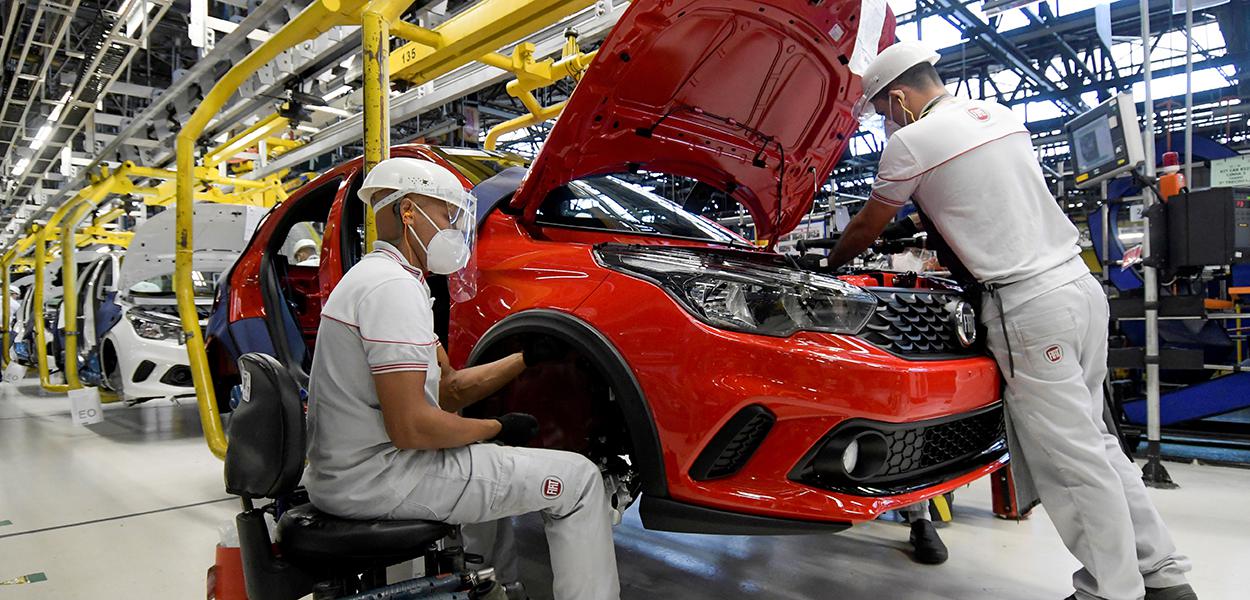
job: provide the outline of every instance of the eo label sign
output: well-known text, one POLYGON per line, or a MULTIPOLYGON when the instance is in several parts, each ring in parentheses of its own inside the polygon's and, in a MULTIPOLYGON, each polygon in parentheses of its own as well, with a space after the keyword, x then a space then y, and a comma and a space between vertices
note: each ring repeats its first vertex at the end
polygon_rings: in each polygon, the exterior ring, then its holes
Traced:
POLYGON ((68 394, 71 401, 71 415, 74 425, 87 425, 99 423, 103 421, 102 407, 98 389, 93 387, 74 389, 69 390, 68 394))

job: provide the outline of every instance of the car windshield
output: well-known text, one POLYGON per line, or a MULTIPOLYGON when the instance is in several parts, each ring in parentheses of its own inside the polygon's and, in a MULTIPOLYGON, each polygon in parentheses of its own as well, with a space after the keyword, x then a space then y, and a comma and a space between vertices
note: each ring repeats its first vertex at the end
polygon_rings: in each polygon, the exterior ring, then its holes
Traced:
POLYGON ((713 221, 687 211, 680 204, 654 193, 653 189, 629 182, 615 176, 608 175, 585 178, 571 182, 552 191, 537 212, 538 220, 550 224, 578 226, 651 235, 658 235, 703 240, 724 244, 747 245, 746 241, 713 221))
MULTIPOLYGON (((131 286, 129 290, 130 295, 145 297, 152 297, 171 296, 175 294, 173 279, 173 274, 166 274, 141 281, 131 286)), ((197 271, 192 271, 191 275, 193 288, 196 296, 211 297, 215 292, 221 272, 197 271)))

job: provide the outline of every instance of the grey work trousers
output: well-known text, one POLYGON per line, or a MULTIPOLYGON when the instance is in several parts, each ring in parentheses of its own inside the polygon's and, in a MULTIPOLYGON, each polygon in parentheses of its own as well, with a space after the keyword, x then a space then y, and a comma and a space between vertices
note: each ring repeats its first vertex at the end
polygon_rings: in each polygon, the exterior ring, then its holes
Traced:
POLYGON ((1008 347, 995 311, 987 311, 988 344, 1006 378, 1005 406, 1019 445, 1010 451, 1025 460, 1042 503, 1068 549, 1084 566, 1072 577, 1078 600, 1141 600, 1147 587, 1168 587, 1185 583, 1189 560, 1177 553, 1173 540, 1145 490, 1140 469, 1122 452, 1118 439, 1109 432, 1103 417, 1104 405, 1103 386, 1107 373, 1108 303, 1099 283, 1089 274, 1006 311, 1005 317, 1015 374, 1009 374, 1008 347))
POLYGON ((421 476, 421 484, 385 518, 392 519, 425 519, 464 525, 488 523, 527 513, 540 512, 544 521, 554 575, 553 592, 555 600, 619 600, 619 582, 612 534, 611 513, 599 469, 588 459, 576 453, 551 450, 505 447, 492 444, 476 444, 466 447, 441 451, 445 458, 421 476))
POLYGON ((896 511, 910 522, 931 520, 928 501, 922 501, 901 508, 896 511))

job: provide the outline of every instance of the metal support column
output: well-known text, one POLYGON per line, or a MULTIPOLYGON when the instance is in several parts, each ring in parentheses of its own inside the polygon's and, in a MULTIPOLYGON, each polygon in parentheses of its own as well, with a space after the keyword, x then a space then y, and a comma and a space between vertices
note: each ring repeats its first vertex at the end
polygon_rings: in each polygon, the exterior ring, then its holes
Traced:
POLYGON ((78 373, 78 359, 79 337, 82 332, 78 331, 78 296, 77 267, 75 252, 77 246, 75 233, 78 223, 92 211, 95 207, 111 190, 112 185, 105 185, 103 190, 73 209, 67 220, 63 222, 61 229, 62 280, 63 286, 62 309, 65 321, 64 362, 64 375, 68 390, 83 388, 78 373))
POLYGON ((2 317, 0 324, 0 369, 7 367, 9 362, 11 343, 11 330, 12 321, 11 317, 10 268, 9 262, 4 261, 0 263, 0 286, 3 290, 3 297, 0 301, 2 317))
POLYGON ((1165 488, 1176 487, 1160 460, 1160 399, 1158 305, 1159 291, 1157 270, 1152 259, 1154 250, 1151 246, 1151 228, 1150 208, 1161 200, 1154 195, 1153 183, 1155 179, 1155 113, 1152 96, 1151 49, 1149 0, 1141 0, 1141 39, 1143 46, 1143 67, 1145 126, 1144 138, 1145 154, 1143 197, 1143 212, 1147 215, 1143 240, 1143 276, 1146 344, 1145 368, 1146 374, 1147 426, 1147 463, 1143 470, 1143 478, 1147 486, 1165 488))
MULTIPOLYGON (((376 165, 389 157, 389 91, 390 87, 389 62, 390 24, 382 14, 370 10, 363 14, 362 42, 363 50, 364 94, 363 138, 364 144, 363 169, 366 174, 376 165)), ((375 218, 372 210, 363 210, 366 231, 364 252, 370 252, 377 235, 375 218)))
POLYGON ((1102 234, 1100 242, 1100 258, 1103 283, 1109 285, 1111 278, 1110 274, 1111 262, 1109 254, 1110 250, 1110 234, 1111 214, 1110 203, 1108 197, 1108 181, 1104 179, 1100 186, 1102 205, 1099 211, 1101 228, 1102 234))
POLYGON ((1186 44, 1186 62, 1185 125, 1184 129, 1185 163, 1184 173, 1186 186, 1192 186, 1192 167, 1193 159, 1192 144, 1193 122, 1193 93, 1192 84, 1193 62, 1193 11, 1192 0, 1186 0, 1185 36, 1186 44))
POLYGON ((11 270, 16 259, 24 254, 35 240, 35 235, 32 233, 19 240, 0 256, 0 268, 3 272, 3 283, 5 294, 3 301, 3 320, 2 347, 0 347, 0 368, 7 367, 9 363, 12 350, 13 341, 11 328, 13 315, 8 290, 11 283, 11 270))

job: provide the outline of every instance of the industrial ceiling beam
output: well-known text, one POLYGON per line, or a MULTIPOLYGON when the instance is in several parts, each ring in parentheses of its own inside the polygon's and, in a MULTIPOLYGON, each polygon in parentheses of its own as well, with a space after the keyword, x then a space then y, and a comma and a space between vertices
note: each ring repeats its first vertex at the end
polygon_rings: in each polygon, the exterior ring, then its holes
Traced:
POLYGON ((1004 35, 982 21, 959 0, 930 0, 930 3, 941 9, 938 14, 950 24, 963 31, 965 36, 976 42, 988 53, 1020 75, 1022 80, 1043 91, 1061 94, 1056 101, 1067 113, 1079 113, 1087 108, 1079 98, 1066 94, 1024 55, 1017 46, 1004 37, 1004 35))
POLYGON ((236 30, 219 39, 214 49, 188 69, 123 130, 116 135, 100 152, 96 153, 91 162, 79 171, 79 175, 68 185, 64 187, 37 212, 30 219, 35 219, 63 203, 76 189, 88 185, 88 174, 96 170, 123 146, 135 139, 145 139, 140 133, 150 123, 163 116, 174 101, 189 92, 193 86, 198 86, 215 77, 219 66, 228 63, 239 47, 246 47, 246 37, 249 32, 266 24, 269 19, 290 6, 290 0, 265 0, 251 11, 236 30))
MULTIPOLYGON (((142 44, 142 40, 130 36, 128 23, 134 18, 133 11, 140 11, 144 23, 157 23, 166 13, 174 0, 146 0, 142 2, 125 2, 122 8, 127 14, 105 13, 113 22, 106 25, 105 33, 95 44, 95 52, 78 77, 72 92, 65 97, 57 119, 49 118, 50 134, 34 147, 35 153, 17 176, 18 185, 10 189, 5 198, 5 206, 42 188, 41 183, 54 163, 58 161, 62 147, 72 143, 73 137, 80 131, 96 104, 124 72, 142 44)), ((146 28, 135 32, 141 39, 147 32, 146 28)))
MULTIPOLYGON (((17 60, 13 76, 7 83, 3 101, 0 105, 0 164, 6 171, 15 171, 19 174, 25 171, 31 160, 27 158, 25 165, 15 156, 20 141, 25 139, 29 115, 32 107, 44 105, 39 96, 48 79, 48 73, 57 49, 61 46, 78 5, 78 0, 72 0, 68 5, 51 2, 37 3, 17 60), (27 68, 32 61, 32 50, 36 67, 32 70, 27 68)), ((0 177, 8 177, 14 173, 3 172, 0 177)), ((11 35, 18 34, 16 28, 11 35)), ((8 54, 2 57, 8 61, 8 54)), ((14 5, 24 5, 20 1, 14 5)))
MULTIPOLYGON (((414 88, 391 99, 390 110, 391 121, 397 124, 491 85, 507 81, 512 78, 510 74, 497 68, 474 62, 435 79, 432 83, 433 91, 414 88)), ((360 142, 362 134, 363 114, 357 114, 322 129, 306 144, 269 161, 268 165, 244 176, 248 178, 259 178, 280 170, 291 168, 347 145, 360 142)), ((584 10, 563 22, 549 27, 525 40, 536 44, 535 56, 548 56, 559 52, 565 43, 564 30, 571 26, 579 32, 581 41, 590 42, 602 39, 615 23, 626 4, 625 0, 613 0, 611 8, 601 13, 594 8, 584 10)))

